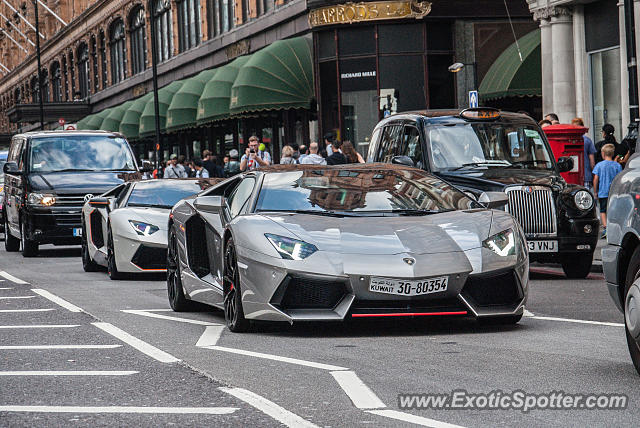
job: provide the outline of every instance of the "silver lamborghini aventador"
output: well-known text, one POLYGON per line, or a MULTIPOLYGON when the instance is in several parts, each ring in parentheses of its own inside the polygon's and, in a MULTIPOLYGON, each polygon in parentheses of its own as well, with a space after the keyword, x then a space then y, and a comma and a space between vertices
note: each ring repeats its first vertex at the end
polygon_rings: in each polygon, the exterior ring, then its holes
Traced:
POLYGON ((99 197, 90 198, 83 207, 82 214, 83 231, 82 236, 82 263, 85 271, 95 271, 105 266, 111 279, 120 279, 126 273, 166 272, 167 224, 171 207, 181 199, 200 192, 219 180, 165 179, 122 183, 99 197))
POLYGON ((333 167, 321 166, 275 166, 233 177, 192 198, 184 199, 173 207, 169 220, 167 282, 170 305, 176 311, 189 310, 195 301, 222 308, 231 331, 247 331, 252 320, 277 321, 334 321, 365 317, 469 316, 504 323, 517 323, 522 316, 528 288, 528 256, 525 239, 517 222, 507 212, 490 209, 507 203, 501 194, 483 194, 484 203, 478 202, 445 182, 421 170, 397 165, 364 164, 333 167))

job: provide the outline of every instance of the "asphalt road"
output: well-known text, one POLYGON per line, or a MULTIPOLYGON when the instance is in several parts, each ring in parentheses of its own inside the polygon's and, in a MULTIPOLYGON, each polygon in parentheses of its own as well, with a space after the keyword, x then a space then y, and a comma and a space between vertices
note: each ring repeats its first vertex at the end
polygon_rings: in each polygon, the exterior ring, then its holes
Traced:
POLYGON ((640 380, 629 359, 620 314, 609 299, 601 274, 592 274, 587 280, 566 280, 557 267, 535 267, 531 276, 528 315, 515 327, 487 327, 465 320, 379 320, 344 324, 260 325, 250 334, 234 334, 223 328, 224 318, 219 311, 178 313, 170 312, 163 280, 110 281, 104 273, 83 273, 78 249, 44 247, 39 258, 29 259, 0 249, 0 382, 0 426, 116 425, 253 426, 361 426, 478 426, 636 426, 640 416, 640 380), (627 410, 555 410, 399 409, 398 394, 440 394, 462 389, 474 393, 523 391, 532 395, 562 391, 567 394, 626 394, 629 400, 627 410), (80 345, 94 348, 62 349, 32 349, 25 346, 80 345), (66 327, 14 328, 35 325, 54 325, 66 327), (34 312, 4 312, 25 309, 48 309, 34 312))

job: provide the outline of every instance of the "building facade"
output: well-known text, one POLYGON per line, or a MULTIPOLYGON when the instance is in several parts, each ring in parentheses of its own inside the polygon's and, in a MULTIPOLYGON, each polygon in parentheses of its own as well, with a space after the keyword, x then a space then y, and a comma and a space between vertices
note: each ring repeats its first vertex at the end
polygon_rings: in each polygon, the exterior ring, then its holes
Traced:
MULTIPOLYGON (((307 143, 331 132, 342 140, 351 140, 362 151, 366 150, 369 134, 379 119, 392 112, 417 109, 468 106, 468 90, 479 89, 483 104, 506 107, 519 106, 539 117, 540 113, 539 31, 524 0, 505 3, 501 0, 471 1, 366 1, 358 3, 308 0, 152 0, 143 2, 119 0, 59 0, 45 3, 52 11, 40 8, 43 101, 47 104, 85 103, 91 115, 79 121, 81 126, 121 131, 132 140, 140 157, 147 158, 154 152, 151 57, 151 19, 155 22, 162 131, 160 154, 164 159, 172 152, 196 157, 206 147, 221 155, 233 148, 243 148, 249 134, 258 134, 277 158, 282 144, 307 143), (530 48, 523 54, 516 41, 528 36, 530 48), (466 65, 456 75, 447 68, 456 61, 466 65), (492 82, 490 77, 506 72, 511 78, 492 82), (500 64, 509 64, 515 54, 522 58, 510 68, 500 64)), ((0 0, 0 11, 25 35, 20 42, 16 30, 0 32, 0 61, 7 69, 0 80, 0 130, 7 135, 40 126, 35 121, 14 123, 16 112, 37 102, 40 96, 34 51, 33 6, 29 1, 25 10, 18 9, 16 0, 0 0)), ((51 120, 45 127, 57 128, 57 120, 51 120)))
MULTIPOLYGON (((629 106, 629 87, 624 12, 624 2, 615 0, 580 1, 572 0, 528 0, 529 7, 541 29, 542 69, 542 93, 543 109, 545 113, 555 112, 563 123, 568 123, 574 116, 582 117, 592 136, 597 140, 601 139, 600 131, 605 122, 615 126, 618 141, 625 136, 630 119, 629 106)), ((635 33, 640 35, 640 1, 634 0, 633 4, 635 12, 635 33)))

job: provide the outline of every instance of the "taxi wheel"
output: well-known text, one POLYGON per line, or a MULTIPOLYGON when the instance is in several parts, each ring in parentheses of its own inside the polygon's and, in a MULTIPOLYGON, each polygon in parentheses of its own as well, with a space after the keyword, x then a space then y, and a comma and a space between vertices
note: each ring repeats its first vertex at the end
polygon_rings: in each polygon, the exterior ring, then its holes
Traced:
POLYGON ((20 240, 14 237, 11 233, 8 226, 8 221, 5 214, 4 219, 4 224, 5 230, 4 228, 5 240, 5 250, 8 252, 16 252, 20 250, 20 240))
POLYGON ((20 241, 21 245, 21 250, 23 257, 33 257, 37 256, 39 249, 37 242, 30 240, 26 238, 26 224, 23 222, 21 222, 21 237, 20 241))
POLYGON ((592 264, 593 256, 593 252, 588 254, 564 258, 561 263, 563 270, 567 278, 578 279, 583 279, 587 277, 590 272, 592 264))
POLYGON ((640 246, 634 252, 631 257, 627 272, 625 284, 625 291, 623 304, 624 310, 626 336, 629 352, 636 371, 640 374, 640 246))

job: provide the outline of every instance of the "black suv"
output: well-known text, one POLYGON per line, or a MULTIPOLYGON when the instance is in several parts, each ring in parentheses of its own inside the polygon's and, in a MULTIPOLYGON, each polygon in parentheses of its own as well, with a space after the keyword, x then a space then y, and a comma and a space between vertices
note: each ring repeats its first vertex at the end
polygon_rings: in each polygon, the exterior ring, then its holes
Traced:
POLYGON ((70 245, 80 244, 82 234, 81 211, 83 203, 94 195, 101 194, 120 183, 131 174, 139 175, 134 155, 126 139, 120 134, 101 131, 42 131, 13 135, 6 164, 2 167, 5 174, 4 195, 5 206, 3 220, 5 227, 5 247, 7 251, 22 251, 24 256, 36 256, 40 244, 70 245))
POLYGON ((544 133, 528 115, 503 112, 493 109, 480 108, 461 110, 412 112, 395 114, 381 121, 374 129, 368 154, 368 162, 384 162, 411 165, 427 170, 478 198, 486 191, 505 191, 508 197, 506 209, 518 220, 527 237, 531 261, 561 263, 567 277, 584 278, 589 274, 598 238, 599 226, 593 195, 584 187, 566 183, 559 173, 572 169, 573 163, 569 157, 555 160, 544 133))

